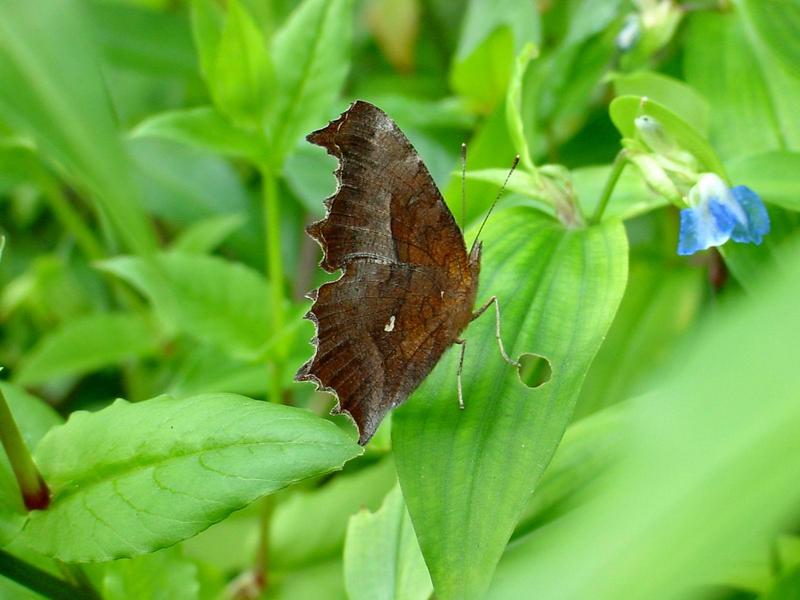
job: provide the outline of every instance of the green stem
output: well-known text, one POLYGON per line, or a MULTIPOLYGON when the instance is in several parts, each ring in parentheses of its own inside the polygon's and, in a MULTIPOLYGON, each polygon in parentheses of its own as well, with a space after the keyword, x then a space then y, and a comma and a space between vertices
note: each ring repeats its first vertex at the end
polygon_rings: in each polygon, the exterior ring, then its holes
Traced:
POLYGON ((22 560, 3 550, 0 550, 0 574, 47 598, 55 600, 99 600, 99 596, 93 589, 76 586, 22 560))
POLYGON ((23 497, 24 504, 28 510, 38 510, 46 508, 50 501, 50 495, 47 485, 37 469, 23 439, 4 396, 0 388, 0 439, 10 462, 23 497))
POLYGON ((598 204, 594 213, 589 224, 595 224, 599 223, 604 213, 614 189, 627 163, 627 153, 623 148, 617 155, 612 165, 612 168, 598 204))
MULTIPOLYGON (((284 273, 281 251, 280 208, 277 190, 277 182, 273 172, 270 168, 262 167, 262 189, 264 208, 267 272, 270 283, 270 301, 269 306, 273 335, 284 331, 285 323, 284 273)), ((281 377, 285 355, 285 347, 281 345, 274 349, 270 363, 270 398, 272 402, 282 403, 281 377)))

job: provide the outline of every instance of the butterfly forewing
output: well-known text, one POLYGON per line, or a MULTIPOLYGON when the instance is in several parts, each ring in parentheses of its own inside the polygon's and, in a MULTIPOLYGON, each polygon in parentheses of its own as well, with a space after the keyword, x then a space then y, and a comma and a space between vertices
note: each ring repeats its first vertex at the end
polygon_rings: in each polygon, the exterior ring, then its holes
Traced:
POLYGON ((309 233, 323 249, 322 267, 329 271, 344 270, 341 279, 321 286, 308 316, 317 325, 316 355, 298 371, 297 380, 314 380, 319 387, 338 396, 340 410, 349 413, 358 426, 362 445, 368 441, 387 412, 402 402, 416 388, 469 321, 477 287, 478 260, 469 261, 461 233, 420 157, 393 121, 377 107, 359 100, 328 126, 309 135, 308 140, 323 147, 339 160, 337 192, 325 202, 329 210, 325 218, 309 227, 309 233))

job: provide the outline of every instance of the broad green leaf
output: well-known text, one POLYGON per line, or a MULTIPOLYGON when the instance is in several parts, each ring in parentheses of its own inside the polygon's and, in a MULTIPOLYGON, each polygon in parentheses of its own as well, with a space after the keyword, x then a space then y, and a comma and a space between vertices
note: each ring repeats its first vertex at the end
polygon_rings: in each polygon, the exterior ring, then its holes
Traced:
POLYGON ((159 274, 154 265, 136 257, 118 257, 101 262, 101 267, 123 279, 145 294, 166 323, 172 323, 180 330, 198 339, 216 344, 236 356, 247 357, 257 355, 269 338, 268 284, 259 273, 241 263, 229 262, 218 257, 177 253, 168 253, 157 256, 157 263, 166 274, 168 285, 159 287, 159 274))
POLYGON ((98 211, 112 223, 116 232, 131 250, 143 253, 155 248, 155 238, 141 208, 137 190, 131 181, 130 166, 116 127, 105 84, 100 75, 98 50, 93 43, 92 32, 80 3, 69 0, 53 0, 47 3, 0 0, 0 43, 0 114, 17 128, 33 137, 46 157, 63 168, 74 184, 89 191, 98 211))
POLYGON ((488 586, 496 564, 531 493, 554 452, 571 417, 584 376, 611 323, 624 289, 627 276, 627 244, 624 229, 618 221, 583 230, 566 230, 554 220, 528 207, 504 210, 488 222, 484 238, 484 256, 478 301, 497 294, 502 314, 501 335, 511 357, 533 352, 547 358, 552 366, 552 380, 533 390, 521 382, 518 373, 500 358, 494 336, 495 324, 491 310, 461 334, 468 341, 463 372, 465 411, 457 409, 456 369, 459 349, 451 349, 411 399, 394 413, 392 436, 401 486, 439 599, 481 597, 488 586))
POLYGON ((350 600, 427 600, 434 591, 400 489, 396 486, 387 496, 379 511, 373 513, 363 510, 351 517, 348 527, 344 551, 345 583, 350 600))
POLYGON ((32 385, 44 383, 58 378, 79 376, 108 366, 115 365, 152 353, 158 347, 159 339, 157 332, 147 318, 133 313, 94 313, 68 321, 58 328, 42 337, 37 344, 22 360, 14 378, 20 385, 32 385))
POLYGON ((243 225, 244 219, 243 215, 236 213, 226 215, 220 215, 201 220, 184 229, 172 243, 170 249, 176 252, 203 254, 211 252, 227 239, 231 233, 243 225))
POLYGON ((197 566, 182 556, 178 548, 175 547, 130 559, 125 559, 113 562, 106 567, 102 582, 103 599, 108 600, 128 600, 132 598, 159 600, 194 600, 198 598, 200 589, 197 566))
POLYGON ((728 170, 735 185, 746 185, 758 193, 765 202, 793 211, 800 211, 800 152, 773 151, 761 154, 750 155, 727 163, 728 170))
POLYGON ((271 47, 276 73, 276 86, 275 103, 269 118, 269 127, 273 166, 280 167, 301 137, 320 124, 328 114, 330 107, 339 95, 349 69, 353 13, 353 0, 304 0, 275 34, 271 47))
POLYGON ((236 127, 231 123, 213 107, 201 107, 192 109, 178 110, 160 114, 150 118, 137 126, 132 133, 132 137, 154 137, 167 139, 202 148, 227 156, 243 158, 256 162, 263 160, 267 153, 265 141, 256 134, 236 127))
POLYGON ((790 252, 792 242, 798 239, 798 226, 800 226, 800 215, 777 207, 767 206, 771 223, 771 229, 760 245, 736 243, 732 241, 719 248, 727 267, 739 283, 750 293, 758 295, 764 275, 777 268, 789 269, 795 256, 790 252))
POLYGON ((615 96, 639 96, 654 100, 672 111, 694 127, 699 133, 706 135, 709 129, 710 109, 707 101, 692 87, 681 81, 659 73, 648 71, 641 71, 629 74, 618 74, 613 79, 615 96))
POLYGON ((783 61, 784 65, 800 77, 800 41, 796 33, 800 27, 800 2, 796 0, 741 0, 737 3, 744 9, 744 15, 754 26, 759 36, 768 47, 783 61))
POLYGON ((711 141, 725 160, 777 149, 800 149, 800 119, 790 98, 800 95, 800 79, 786 74, 760 42, 747 34, 739 10, 728 13, 698 12, 692 16, 684 60, 687 81, 707 98, 712 108, 711 141))
MULTIPOLYGON (((61 423, 62 419, 49 405, 14 385, 2 382, 0 388, 28 448, 32 450, 49 429, 61 423)), ((4 451, 0 451, 0 546, 5 546, 21 529, 25 522, 26 511, 23 505, 17 481, 4 451)))
POLYGON ((215 76, 217 55, 222 34, 225 23, 225 15, 219 4, 212 0, 191 0, 191 20, 194 43, 198 56, 201 70, 208 86, 212 85, 211 81, 215 76))
POLYGON ((247 213, 250 202, 243 184, 236 173, 226 161, 210 153, 175 142, 157 139, 129 139, 127 145, 135 163, 138 180, 143 191, 146 208, 153 214, 180 225, 218 214, 247 213))
POLYGON ((336 159, 330 156, 322 148, 314 148, 310 145, 302 144, 297 150, 288 156, 284 166, 284 176, 287 184, 299 198, 308 212, 319 219, 324 215, 325 207, 322 200, 332 195, 336 189, 336 183, 335 178, 331 176, 336 167, 336 159))
POLYGON ((657 102, 649 100, 644 101, 641 96, 619 96, 611 104, 609 110, 612 121, 624 138, 632 138, 636 137, 636 128, 634 120, 639 116, 646 115, 653 117, 676 142, 683 149, 694 155, 705 170, 725 175, 725 169, 714 151, 706 140, 688 123, 672 111, 657 102))
POLYGON ((229 0, 227 16, 218 46, 213 68, 213 75, 208 78, 211 95, 219 109, 230 117, 237 124, 254 129, 261 125, 274 92, 275 75, 273 69, 273 63, 268 52, 263 34, 239 0, 229 0))
POLYGON ((585 415, 628 398, 641 390, 642 378, 670 358, 676 344, 685 334, 698 317, 707 290, 707 273, 695 267, 672 265, 666 271, 663 260, 640 259, 631 262, 628 286, 618 312, 606 339, 589 371, 576 408, 577 415, 585 415))
POLYGON ((760 597, 763 600, 792 600, 800 597, 800 568, 796 568, 786 573, 777 580, 772 588, 765 594, 760 597))
POLYGON ((396 481, 395 469, 391 460, 384 460, 376 465, 351 474, 343 474, 329 484, 317 490, 296 493, 275 509, 270 536, 270 545, 275 555, 273 561, 278 568, 288 569, 341 555, 349 518, 362 508, 376 509, 396 481), (324 515, 323 519, 309 520, 308 515, 324 515))
POLYGON ((796 400, 800 391, 794 347, 800 331, 800 314, 796 309, 797 290, 800 286, 799 254, 795 253, 791 269, 765 282, 751 301, 732 304, 682 348, 669 369, 652 382, 655 391, 632 404, 619 458, 602 482, 593 487, 590 503, 515 546, 503 559, 489 597, 496 599, 524 597, 531 589, 544 598, 603 600, 625 598, 672 599, 698 595, 700 585, 796 520, 800 491, 796 483, 800 464, 800 405, 796 400))
POLYGON ((166 396, 132 404, 122 400, 96 413, 75 412, 65 425, 51 430, 38 445, 34 456, 51 488, 53 498, 49 509, 31 513, 22 535, 26 544, 36 551, 69 562, 104 561, 150 553, 190 537, 256 499, 306 478, 335 470, 362 452, 351 438, 332 423, 300 409, 256 401, 230 394, 209 394, 178 400, 166 396))

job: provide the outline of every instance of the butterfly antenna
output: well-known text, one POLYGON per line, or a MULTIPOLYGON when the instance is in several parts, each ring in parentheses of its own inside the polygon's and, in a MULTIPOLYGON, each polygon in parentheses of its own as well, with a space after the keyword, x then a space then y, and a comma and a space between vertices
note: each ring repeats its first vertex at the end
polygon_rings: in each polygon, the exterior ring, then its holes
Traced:
POLYGON ((477 234, 471 248, 470 253, 471 253, 478 241, 481 233, 490 215, 500 199, 510 179, 518 164, 520 159, 519 154, 514 159, 511 167, 506 177, 504 182, 492 204, 486 214, 480 226, 477 234))
POLYGON ((462 232, 466 227, 466 191, 465 187, 466 171, 466 158, 467 148, 466 143, 461 143, 461 165, 462 169, 461 176, 461 224, 462 232))

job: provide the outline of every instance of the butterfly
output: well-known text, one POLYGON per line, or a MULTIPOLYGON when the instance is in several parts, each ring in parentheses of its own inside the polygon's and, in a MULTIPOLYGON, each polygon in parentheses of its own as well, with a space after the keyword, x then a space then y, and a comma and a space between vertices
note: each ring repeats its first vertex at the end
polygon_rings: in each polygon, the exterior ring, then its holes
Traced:
POLYGON ((327 272, 344 271, 338 280, 322 285, 307 296, 314 302, 306 317, 316 325, 315 355, 298 370, 295 380, 315 382, 320 390, 334 394, 339 400, 332 413, 347 412, 359 428, 359 443, 365 446, 389 411, 404 402, 431 371, 447 348, 454 344, 461 344, 458 383, 459 402, 463 409, 461 378, 466 341, 458 337, 468 324, 494 303, 497 319, 497 338, 504 360, 517 367, 519 363, 507 357, 499 335, 499 309, 495 296, 474 312, 479 279, 482 244, 476 241, 468 253, 462 233, 419 155, 392 119, 380 109, 366 101, 356 101, 338 118, 305 138, 339 160, 335 173, 339 187, 325 202, 327 216, 307 227, 307 234, 321 245, 323 256, 320 266, 327 272))

